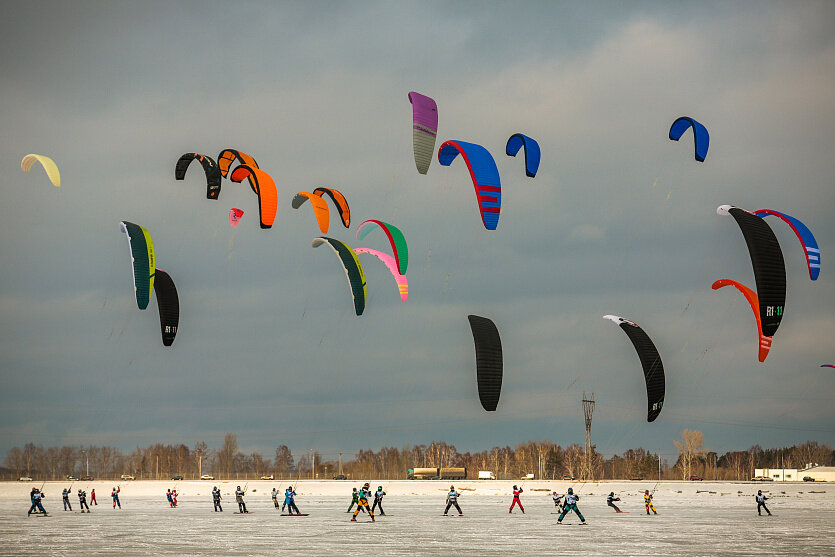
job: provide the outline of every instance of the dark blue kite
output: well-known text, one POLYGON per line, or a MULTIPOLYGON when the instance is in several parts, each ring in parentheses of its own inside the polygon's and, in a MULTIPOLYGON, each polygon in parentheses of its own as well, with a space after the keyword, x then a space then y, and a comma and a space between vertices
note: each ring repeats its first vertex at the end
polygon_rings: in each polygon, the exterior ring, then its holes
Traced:
POLYGON ((700 162, 704 162, 708 152, 709 144, 709 135, 707 129, 701 124, 692 118, 688 117, 681 117, 673 122, 669 132, 669 139, 678 141, 687 130, 692 127, 694 132, 695 159, 700 162))
POLYGON ((540 159, 541 155, 540 148, 537 142, 531 138, 521 133, 515 133, 508 139, 506 147, 506 155, 515 157, 523 144, 525 148, 525 165, 526 175, 531 178, 535 177, 540 163, 540 159))

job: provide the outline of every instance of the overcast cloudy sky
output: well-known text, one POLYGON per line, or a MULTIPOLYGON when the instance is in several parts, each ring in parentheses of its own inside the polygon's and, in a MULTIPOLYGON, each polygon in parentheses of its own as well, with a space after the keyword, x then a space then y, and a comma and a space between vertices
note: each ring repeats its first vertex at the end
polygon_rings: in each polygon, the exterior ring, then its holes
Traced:
POLYGON ((835 7, 832 3, 448 2, 26 2, 5 5, 0 57, 0 195, 0 453, 21 444, 107 444, 126 449, 156 441, 219 444, 225 431, 237 433, 243 450, 318 449, 327 457, 360 449, 446 440, 467 451, 541 438, 565 444, 584 440, 581 393, 593 391, 598 402, 591 438, 605 455, 640 446, 670 454, 683 428, 701 429, 711 450, 835 440, 835 375, 821 363, 835 363, 835 232, 833 178, 835 171, 835 7), (734 220, 714 213, 725 202, 750 210, 770 207, 802 219, 817 236, 824 265, 818 282, 809 281, 802 248, 787 225, 770 220, 786 258, 788 289, 785 315, 766 363, 758 363, 756 325, 747 303, 736 290, 711 291, 712 281, 727 277, 755 287, 746 245, 734 220), (292 195, 321 186, 337 187, 349 198, 353 224, 348 231, 332 218, 330 235, 355 246, 389 249, 380 232, 356 243, 355 225, 371 217, 400 226, 409 243, 409 300, 401 302, 389 271, 374 258, 364 260, 369 297, 365 314, 357 318, 339 261, 330 251, 309 247, 319 232, 309 206, 292 210, 292 195), (439 106, 439 138, 476 142, 491 150, 501 173, 504 203, 497 231, 484 230, 466 169, 461 161, 418 175, 412 153, 410 90, 432 96, 439 106), (202 171, 192 166, 184 183, 173 180, 174 163, 183 152, 217 153, 227 146, 245 151, 275 178, 280 195, 274 228, 260 230, 256 199, 247 186, 224 181, 219 201, 206 200, 202 171), (171 274, 179 289, 182 319, 174 347, 162 347, 155 300, 144 313, 135 307, 127 242, 117 227, 120 219, 142 224, 154 238, 158 266, 171 274), (499 411, 485 414, 478 403, 470 312, 494 319, 503 339, 505 375, 499 411), (667 402, 657 422, 646 424, 646 397, 640 363, 626 335, 600 317, 610 312, 638 322, 653 339, 667 368, 667 402), (536 179, 526 178, 521 160, 504 156, 505 141, 517 131, 538 139, 544 157, 536 179), (666 136, 674 118, 694 116, 711 131, 707 162, 694 161, 692 135, 672 143, 666 136), (53 188, 40 168, 22 174, 19 161, 27 152, 49 155, 61 167, 62 187, 53 188), (230 206, 246 211, 237 229, 227 225, 230 206))

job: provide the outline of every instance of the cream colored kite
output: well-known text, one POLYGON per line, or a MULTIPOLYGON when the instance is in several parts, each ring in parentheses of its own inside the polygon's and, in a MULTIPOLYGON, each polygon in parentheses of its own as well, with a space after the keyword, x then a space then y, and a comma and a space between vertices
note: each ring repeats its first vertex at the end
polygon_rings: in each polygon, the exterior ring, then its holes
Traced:
POLYGON ((35 161, 40 162, 50 180, 55 187, 60 187, 61 183, 59 168, 51 158, 42 155, 34 154, 28 154, 21 160, 21 167, 24 172, 29 172, 35 161))

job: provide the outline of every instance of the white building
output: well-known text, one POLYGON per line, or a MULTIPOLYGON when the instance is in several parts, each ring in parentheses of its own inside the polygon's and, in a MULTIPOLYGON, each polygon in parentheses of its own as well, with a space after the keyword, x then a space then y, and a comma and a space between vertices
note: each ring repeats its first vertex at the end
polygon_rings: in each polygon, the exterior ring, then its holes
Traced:
POLYGON ((768 478, 774 481, 801 481, 802 477, 797 469, 772 469, 766 468, 764 469, 755 469, 755 476, 768 478))
POLYGON ((822 481, 831 482, 835 481, 835 467, 831 466, 814 466, 798 471, 798 475, 801 480, 805 477, 810 477, 815 479, 815 481, 822 481))

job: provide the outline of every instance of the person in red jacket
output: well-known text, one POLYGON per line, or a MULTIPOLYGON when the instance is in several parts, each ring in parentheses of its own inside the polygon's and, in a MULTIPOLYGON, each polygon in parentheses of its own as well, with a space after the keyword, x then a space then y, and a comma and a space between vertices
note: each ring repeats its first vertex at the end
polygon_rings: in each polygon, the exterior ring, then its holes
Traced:
POLYGON ((94 487, 91 491, 91 497, 90 501, 92 504, 97 505, 96 494, 95 495, 95 490, 94 487))
POLYGON ((173 490, 172 491, 173 507, 177 507, 177 496, 178 494, 176 490, 177 489, 173 490))
POLYGON ((509 512, 511 514, 514 507, 517 503, 519 507, 523 514, 525 513, 524 509, 521 503, 519 496, 523 491, 523 489, 514 485, 513 488, 513 500, 509 512))

